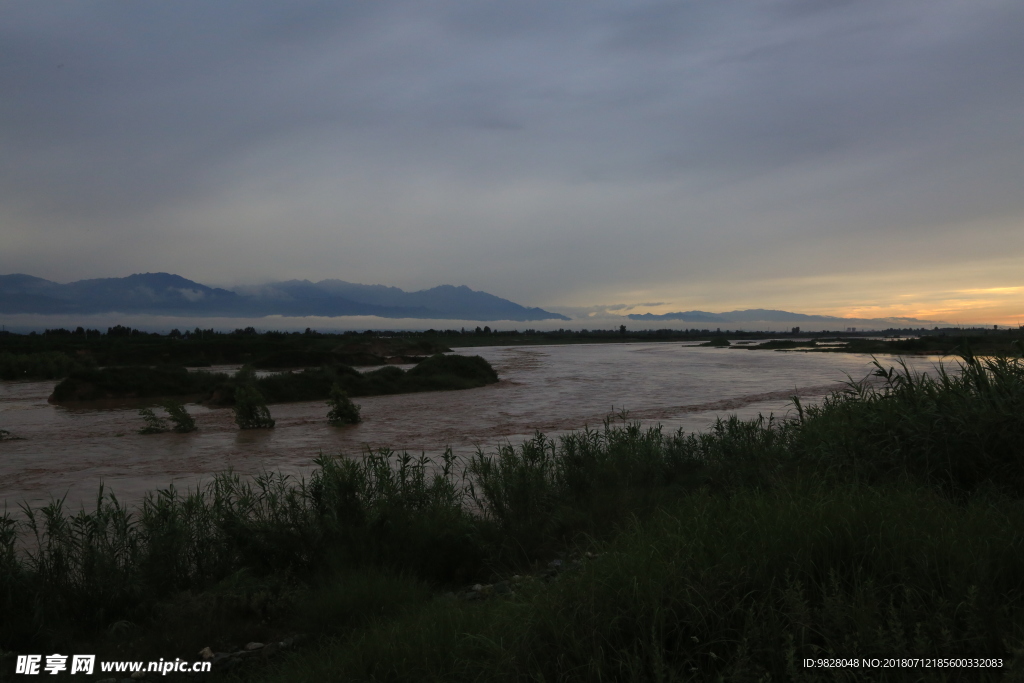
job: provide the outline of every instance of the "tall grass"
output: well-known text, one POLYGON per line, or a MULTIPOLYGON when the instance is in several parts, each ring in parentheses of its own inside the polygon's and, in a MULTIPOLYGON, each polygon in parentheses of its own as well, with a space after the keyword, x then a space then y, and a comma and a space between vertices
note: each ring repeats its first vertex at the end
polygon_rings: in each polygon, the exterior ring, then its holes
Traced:
POLYGON ((454 470, 454 458, 449 451, 435 469, 429 461, 381 449, 355 461, 321 456, 309 480, 296 480, 274 472, 247 479, 233 473, 221 474, 203 488, 181 492, 172 486, 146 495, 139 509, 132 509, 101 488, 93 509, 70 513, 60 499, 38 509, 23 507, 24 520, 6 514, 0 518, 0 613, 22 615, 22 619, 0 619, 0 642, 6 649, 60 643, 81 634, 100 630, 121 619, 145 620, 156 603, 179 590, 201 589, 245 569, 258 575, 279 574, 308 575, 320 566, 393 566, 411 569, 430 579, 457 577, 481 570, 480 555, 469 542, 472 519, 462 504, 462 490, 454 470))
POLYGON ((868 383, 851 383, 847 391, 832 395, 821 404, 801 411, 798 450, 804 457, 826 468, 840 470, 840 476, 860 476, 869 481, 883 481, 896 477, 908 477, 941 486, 949 493, 962 496, 983 487, 992 487, 1016 496, 1024 494, 1024 362, 1019 359, 965 357, 953 374, 941 366, 930 374, 918 375, 903 366, 885 369, 876 362, 876 376, 884 382, 879 389, 868 383))
POLYGON ((1017 665, 1015 657, 1024 640, 1024 601, 1019 580, 1024 570, 1024 504, 976 500, 962 507, 930 489, 905 485, 872 488, 847 484, 839 486, 782 487, 769 491, 740 490, 729 496, 699 494, 683 497, 643 522, 635 521, 609 543, 590 545, 601 554, 549 584, 537 581, 520 583, 516 596, 482 605, 437 601, 367 628, 355 637, 330 643, 316 656, 291 659, 265 679, 294 681, 343 680, 447 681, 592 680, 641 681, 1000 680, 1017 665), (994 657, 1004 659, 1004 667, 986 670, 944 669, 871 670, 866 668, 819 670, 803 667, 804 658, 872 658, 994 657))

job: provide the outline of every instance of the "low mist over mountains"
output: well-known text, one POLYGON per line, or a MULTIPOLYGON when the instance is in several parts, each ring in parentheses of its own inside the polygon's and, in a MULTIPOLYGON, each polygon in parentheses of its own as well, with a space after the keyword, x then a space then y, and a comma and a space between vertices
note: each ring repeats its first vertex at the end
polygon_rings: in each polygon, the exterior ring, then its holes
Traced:
POLYGON ((407 318, 485 321, 504 320, 518 321, 569 320, 566 316, 536 308, 527 308, 508 300, 463 286, 444 285, 416 292, 407 292, 395 287, 355 284, 337 280, 314 282, 294 280, 258 286, 239 287, 235 291, 210 287, 169 273, 146 273, 120 278, 93 279, 62 284, 23 274, 0 275, 0 314, 79 314, 108 313, 200 316, 260 317, 270 315, 299 316, 377 316, 387 318, 407 318))
POLYGON ((697 310, 662 314, 628 314, 629 319, 639 321, 675 321, 698 324, 702 327, 714 324, 717 327, 731 326, 736 329, 749 329, 752 324, 776 324, 803 326, 807 329, 821 329, 842 330, 850 326, 860 326, 872 328, 919 328, 923 326, 936 324, 947 325, 945 322, 903 317, 865 319, 803 314, 780 310, 764 309, 746 309, 717 313, 697 310))

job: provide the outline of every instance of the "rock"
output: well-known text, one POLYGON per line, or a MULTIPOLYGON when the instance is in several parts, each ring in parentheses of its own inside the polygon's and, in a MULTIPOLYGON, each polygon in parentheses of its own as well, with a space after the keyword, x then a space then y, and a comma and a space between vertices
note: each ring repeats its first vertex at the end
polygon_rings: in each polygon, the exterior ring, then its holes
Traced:
POLYGON ((133 680, 140 680, 146 678, 146 671, 138 671, 133 673, 132 673, 130 678, 133 680))
POLYGON ((251 642, 245 645, 244 650, 248 651, 252 651, 259 650, 265 647, 264 643, 255 642, 251 642))
POLYGON ((217 667, 223 665, 228 659, 229 661, 231 657, 230 653, 218 652, 214 654, 212 662, 212 667, 217 667))
POLYGON ((480 592, 484 589, 483 585, 478 583, 472 586, 471 590, 476 592, 480 592))
POLYGON ((198 654, 204 661, 212 659, 216 656, 215 655, 210 647, 204 647, 198 654))
POLYGON ((548 563, 548 568, 551 569, 558 570, 562 567, 563 563, 562 559, 557 559, 548 563))

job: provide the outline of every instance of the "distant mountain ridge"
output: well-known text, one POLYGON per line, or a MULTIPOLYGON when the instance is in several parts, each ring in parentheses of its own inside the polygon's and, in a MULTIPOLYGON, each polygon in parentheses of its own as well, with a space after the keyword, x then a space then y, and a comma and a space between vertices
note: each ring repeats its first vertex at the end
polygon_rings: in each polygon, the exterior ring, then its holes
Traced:
POLYGON ((295 280, 239 288, 235 291, 210 287, 170 273, 143 273, 126 277, 84 280, 63 284, 24 274, 0 275, 0 313, 66 314, 121 313, 202 316, 258 317, 272 315, 301 316, 376 316, 388 318, 444 319, 482 321, 508 320, 525 321, 554 319, 569 320, 566 316, 541 309, 525 307, 508 300, 463 286, 443 285, 422 291, 406 292, 396 287, 358 284, 337 280, 315 282, 295 280))

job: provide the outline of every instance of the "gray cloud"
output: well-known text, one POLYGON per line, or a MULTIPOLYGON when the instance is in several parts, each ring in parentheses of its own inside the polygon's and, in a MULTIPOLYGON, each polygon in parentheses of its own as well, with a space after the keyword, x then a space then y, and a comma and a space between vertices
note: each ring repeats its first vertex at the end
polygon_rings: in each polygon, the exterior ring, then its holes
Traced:
POLYGON ((215 284, 256 278, 327 277, 416 288, 462 283, 534 305, 687 298, 712 282, 820 273, 856 272, 960 262, 993 253, 1023 256, 1021 178, 1024 6, 1008 0, 965 3, 948 0, 649 2, 395 2, 32 2, 7 2, 0 32, 0 272, 24 271, 59 280, 163 269, 215 284))

